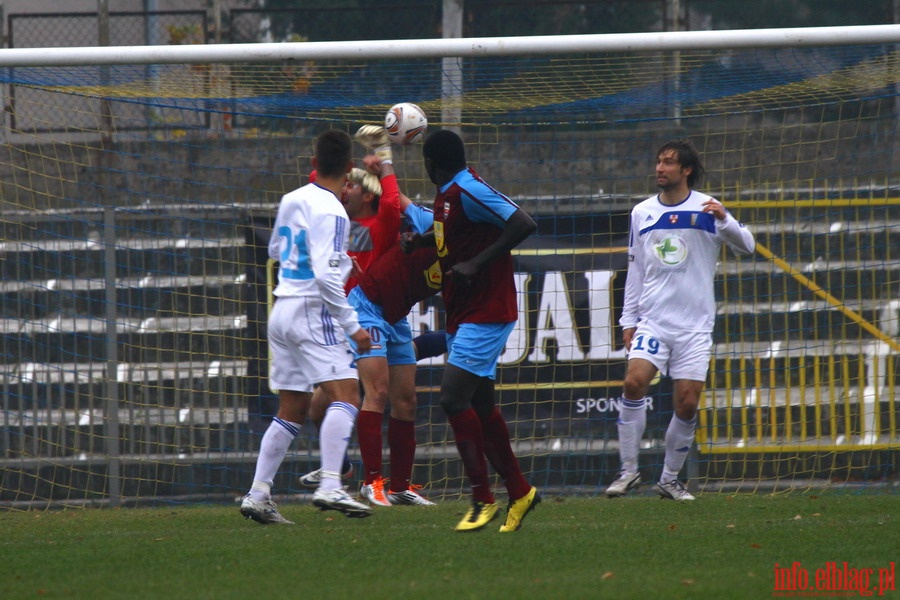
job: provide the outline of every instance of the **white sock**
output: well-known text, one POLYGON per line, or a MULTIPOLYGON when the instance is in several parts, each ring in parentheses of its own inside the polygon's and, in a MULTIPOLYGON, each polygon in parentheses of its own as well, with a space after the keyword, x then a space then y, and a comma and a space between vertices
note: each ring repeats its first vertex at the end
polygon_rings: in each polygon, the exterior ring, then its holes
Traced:
POLYGON ((320 428, 320 443, 322 478, 319 488, 322 492, 341 488, 340 475, 344 457, 349 443, 359 410, 348 402, 335 401, 328 406, 320 428))
POLYGON ((665 435, 665 454, 663 471, 659 483, 669 483, 677 479, 686 459, 695 437, 696 418, 686 421, 673 414, 665 435))
POLYGON ((274 481, 275 476, 292 442, 300 430, 300 425, 276 417, 272 421, 263 436, 257 461, 253 484, 250 491, 251 498, 258 501, 264 501, 270 498, 270 489, 274 481))
POLYGON ((622 397, 620 403, 619 418, 617 422, 620 460, 622 470, 628 473, 638 473, 638 458, 641 440, 646 426, 646 411, 645 398, 638 400, 630 400, 622 397))

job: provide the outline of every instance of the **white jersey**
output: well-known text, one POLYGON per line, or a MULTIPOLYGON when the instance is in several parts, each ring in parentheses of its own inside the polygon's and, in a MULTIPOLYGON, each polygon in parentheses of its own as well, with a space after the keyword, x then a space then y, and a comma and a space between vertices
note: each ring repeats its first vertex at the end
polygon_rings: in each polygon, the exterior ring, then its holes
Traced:
POLYGON ((620 324, 624 328, 632 328, 647 320, 659 330, 671 332, 712 332, 716 313, 714 277, 721 246, 726 244, 739 254, 749 254, 755 250, 754 235, 729 213, 721 222, 711 213, 704 213, 702 205, 711 197, 692 190, 687 198, 677 205, 664 205, 656 194, 633 207, 631 214, 628 251, 629 257, 624 303, 620 324))
POLYGON ((349 337, 360 329, 356 312, 348 303, 344 290, 344 284, 348 278, 352 267, 352 259, 347 255, 350 221, 342 204, 332 192, 312 182, 283 196, 279 206, 268 248, 269 258, 279 261, 278 282, 273 294, 277 297, 320 297, 327 310, 349 337))

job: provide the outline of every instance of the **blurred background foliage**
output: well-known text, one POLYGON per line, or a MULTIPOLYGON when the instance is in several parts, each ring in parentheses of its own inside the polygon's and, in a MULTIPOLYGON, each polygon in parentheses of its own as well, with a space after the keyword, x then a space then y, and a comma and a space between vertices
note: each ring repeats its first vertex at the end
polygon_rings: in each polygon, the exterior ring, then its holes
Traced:
MULTIPOLYGON (((463 37, 480 37, 638 32, 674 29, 674 13, 679 13, 678 28, 686 30, 703 30, 886 24, 895 22, 895 12, 900 4, 897 0, 868 0, 857 2, 838 0, 601 0, 592 2, 565 0, 464 0, 463 37)), ((276 16, 271 23, 271 36, 276 41, 286 41, 291 34, 305 36, 311 41, 433 38, 442 36, 441 25, 443 0, 396 0, 376 5, 360 0, 340 0, 326 4, 318 0, 265 0, 263 9, 276 16)))

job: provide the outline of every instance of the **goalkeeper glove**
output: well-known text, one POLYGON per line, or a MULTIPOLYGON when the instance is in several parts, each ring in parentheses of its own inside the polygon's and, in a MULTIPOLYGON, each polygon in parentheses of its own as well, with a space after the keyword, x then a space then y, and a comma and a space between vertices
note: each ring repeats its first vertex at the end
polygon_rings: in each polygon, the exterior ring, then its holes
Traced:
POLYGON ((375 175, 359 168, 352 168, 348 176, 348 180, 361 186, 365 191, 373 194, 378 197, 380 197, 382 193, 382 187, 379 178, 375 175))
POLYGON ((392 164, 392 152, 389 137, 384 127, 376 125, 363 125, 355 134, 356 140, 368 150, 372 150, 377 157, 385 164, 392 164))

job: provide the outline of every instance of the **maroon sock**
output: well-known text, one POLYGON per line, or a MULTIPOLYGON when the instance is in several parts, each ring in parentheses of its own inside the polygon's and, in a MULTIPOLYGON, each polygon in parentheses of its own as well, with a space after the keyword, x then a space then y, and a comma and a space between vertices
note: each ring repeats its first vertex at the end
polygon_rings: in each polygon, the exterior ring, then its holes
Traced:
POLYGON ((410 485, 416 447, 415 426, 414 421, 405 421, 390 417, 388 427, 388 441, 390 452, 390 491, 399 492, 407 490, 410 485))
POLYGON ((371 411, 360 411, 356 423, 358 441, 364 470, 363 476, 365 485, 371 484, 382 472, 382 431, 383 413, 371 411))
POLYGON ((508 428, 500 411, 495 407, 491 413, 481 419, 484 438, 485 452, 493 467, 504 481, 511 501, 524 497, 530 491, 531 487, 522 474, 517 458, 512 450, 508 428))
POLYGON ((484 452, 483 434, 480 420, 474 410, 470 408, 454 416, 448 416, 448 420, 453 430, 458 451, 471 485, 473 500, 488 503, 494 503, 495 499, 491 491, 486 460, 484 452))

